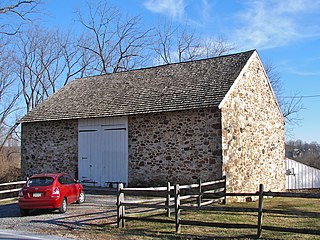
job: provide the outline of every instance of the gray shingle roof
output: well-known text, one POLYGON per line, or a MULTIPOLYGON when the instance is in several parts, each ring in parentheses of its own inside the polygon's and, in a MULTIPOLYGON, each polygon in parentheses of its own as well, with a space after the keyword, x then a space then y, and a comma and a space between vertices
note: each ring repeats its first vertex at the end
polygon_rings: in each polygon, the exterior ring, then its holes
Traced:
POLYGON ((217 107, 224 97, 254 51, 255 50, 245 52, 213 58, 140 69, 124 72, 76 79, 58 91, 23 117, 20 122, 28 122, 54 120, 88 118, 112 116, 122 116, 135 114, 190 109, 206 107, 217 107))

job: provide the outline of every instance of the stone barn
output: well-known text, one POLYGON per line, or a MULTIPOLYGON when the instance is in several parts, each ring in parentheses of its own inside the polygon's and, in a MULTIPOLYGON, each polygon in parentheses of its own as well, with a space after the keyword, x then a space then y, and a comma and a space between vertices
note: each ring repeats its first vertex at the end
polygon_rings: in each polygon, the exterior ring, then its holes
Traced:
POLYGON ((257 190, 259 182, 265 184, 266 190, 280 191, 285 189, 284 132, 284 120, 264 68, 256 50, 245 52, 201 60, 192 61, 77 79, 68 84, 35 108, 21 119, 22 129, 21 151, 22 157, 22 172, 23 176, 45 172, 69 172, 82 181, 99 186, 106 186, 110 182, 123 182, 131 186, 148 186, 165 185, 167 181, 183 184, 216 179, 227 175, 227 192, 249 192, 257 190))

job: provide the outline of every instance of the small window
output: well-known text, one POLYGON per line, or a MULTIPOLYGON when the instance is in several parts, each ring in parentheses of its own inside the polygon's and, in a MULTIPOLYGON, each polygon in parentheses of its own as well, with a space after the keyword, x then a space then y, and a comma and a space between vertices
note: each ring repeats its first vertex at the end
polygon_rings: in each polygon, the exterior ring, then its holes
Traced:
POLYGON ((65 175, 67 184, 74 184, 75 182, 73 178, 69 175, 65 175))
POLYGON ((62 176, 60 176, 58 180, 60 184, 64 185, 65 183, 66 185, 66 179, 64 175, 62 176))
POLYGON ((61 176, 58 180, 61 184, 65 185, 68 184, 72 184, 74 183, 74 179, 69 175, 65 175, 61 176))
POLYGON ((54 180, 53 178, 49 177, 41 177, 39 178, 33 178, 29 179, 27 185, 28 187, 43 186, 48 186, 52 184, 54 180))

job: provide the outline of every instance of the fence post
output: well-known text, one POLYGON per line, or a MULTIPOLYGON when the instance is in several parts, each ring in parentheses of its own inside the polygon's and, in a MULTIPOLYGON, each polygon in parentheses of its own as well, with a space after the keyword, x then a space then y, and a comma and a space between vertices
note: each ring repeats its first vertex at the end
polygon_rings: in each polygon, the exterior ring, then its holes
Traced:
POLYGON ((224 191, 223 192, 224 196, 222 202, 224 204, 226 204, 227 203, 226 194, 227 183, 226 182, 226 175, 224 175, 222 179, 224 180, 224 191))
POLYGON ((170 182, 168 182, 167 185, 167 193, 168 191, 167 198, 167 202, 166 203, 168 208, 167 209, 167 217, 170 217, 171 213, 170 204, 170 182))
POLYGON ((180 222, 180 195, 179 184, 175 184, 174 189, 175 206, 175 218, 176 232, 179 233, 180 233, 181 229, 180 222))
POLYGON ((125 213, 125 207, 120 204, 124 201, 124 193, 122 191, 123 187, 123 183, 119 183, 118 185, 117 194, 117 226, 119 229, 120 225, 120 220, 121 222, 121 226, 122 228, 125 227, 125 221, 124 217, 125 213))
POLYGON ((259 186, 259 198, 258 215, 258 224, 257 235, 259 239, 261 237, 262 229, 262 224, 263 208, 263 198, 264 190, 264 186, 265 185, 261 184, 259 186))
POLYGON ((202 185, 201 187, 202 182, 200 178, 198 184, 199 182, 199 188, 198 195, 199 193, 198 197, 197 201, 198 199, 198 207, 201 207, 202 197, 202 185))

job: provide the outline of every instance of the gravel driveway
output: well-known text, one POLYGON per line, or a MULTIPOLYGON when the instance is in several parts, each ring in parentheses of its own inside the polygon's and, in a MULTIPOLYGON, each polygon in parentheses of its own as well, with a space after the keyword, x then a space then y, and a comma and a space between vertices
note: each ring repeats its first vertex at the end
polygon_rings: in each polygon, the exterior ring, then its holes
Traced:
POLYGON ((30 212, 30 216, 24 217, 20 217, 19 208, 17 203, 13 203, 2 205, 0 205, 0 229, 9 229, 17 231, 25 231, 43 233, 69 238, 84 239, 95 239, 93 232, 96 227, 97 230, 107 226, 114 226, 116 223, 116 196, 112 195, 87 195, 86 202, 80 205, 76 204, 69 205, 66 213, 61 214, 57 211, 41 210, 35 210, 30 212), (89 236, 89 235, 88 229, 92 230, 89 236))

